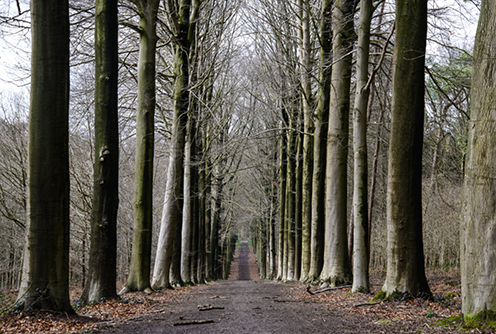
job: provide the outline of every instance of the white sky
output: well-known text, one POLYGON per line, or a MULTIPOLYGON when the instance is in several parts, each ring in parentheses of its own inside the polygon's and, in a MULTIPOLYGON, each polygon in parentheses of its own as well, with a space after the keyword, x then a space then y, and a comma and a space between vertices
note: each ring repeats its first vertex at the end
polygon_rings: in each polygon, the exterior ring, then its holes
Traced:
MULTIPOLYGON (((20 38, 14 34, 9 34, 9 31, 4 26, 0 26, 0 92, 15 92, 22 91, 26 92, 30 80, 19 80, 24 74, 15 68, 22 63, 25 67, 29 67, 29 54, 22 50, 30 50, 28 38, 24 37, 20 38)), ((450 7, 448 18, 450 22, 441 22, 431 17, 430 24, 442 27, 446 34, 443 38, 449 38, 451 42, 460 47, 469 47, 473 45, 478 14, 478 11, 474 5, 465 3, 461 0, 429 0, 429 8, 450 7)), ((15 0, 1 0, 0 7, 0 15, 6 17, 18 14, 17 3, 15 0)), ((437 55, 439 47, 431 42, 428 47, 428 55, 437 55)), ((21 10, 27 10, 29 6, 29 0, 20 0, 21 10)), ((436 34, 431 27, 429 33, 435 35, 431 37, 436 39, 436 34)))

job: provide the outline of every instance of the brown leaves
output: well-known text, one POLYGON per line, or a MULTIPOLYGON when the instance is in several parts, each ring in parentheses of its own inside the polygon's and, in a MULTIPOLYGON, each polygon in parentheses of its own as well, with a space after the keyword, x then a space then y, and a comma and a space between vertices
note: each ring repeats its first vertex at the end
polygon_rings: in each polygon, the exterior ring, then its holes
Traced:
POLYGON ((77 308, 77 303, 75 304, 77 315, 55 314, 41 311, 18 315, 10 316, 4 316, 0 318, 0 333, 72 333, 82 330, 90 329, 106 325, 111 325, 118 321, 127 320, 131 320, 142 315, 163 312, 169 308, 172 308, 170 304, 176 303, 180 295, 190 292, 197 291, 204 288, 205 286, 180 288, 163 292, 155 292, 151 295, 141 292, 126 293, 120 300, 110 300, 97 304, 77 308))

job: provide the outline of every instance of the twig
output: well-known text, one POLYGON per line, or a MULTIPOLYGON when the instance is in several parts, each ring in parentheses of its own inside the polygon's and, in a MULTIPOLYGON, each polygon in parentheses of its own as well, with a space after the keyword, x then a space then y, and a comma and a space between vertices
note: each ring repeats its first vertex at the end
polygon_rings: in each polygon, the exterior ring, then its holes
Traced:
POLYGON ((335 287, 327 288, 315 291, 315 292, 310 291, 310 286, 307 286, 306 290, 309 294, 314 295, 320 293, 326 292, 327 291, 338 290, 340 289, 352 287, 351 285, 343 285, 345 286, 341 286, 335 287))
POLYGON ((396 21, 394 21, 392 28, 388 36, 383 49, 381 56, 377 65, 372 71, 366 84, 362 89, 365 90, 369 89, 373 81, 376 74, 381 67, 386 54, 388 45, 392 37, 395 30, 396 25, 396 21))
POLYGON ((182 322, 174 323, 173 326, 188 325, 202 324, 213 323, 214 321, 210 319, 206 319, 204 320, 197 320, 186 322, 182 322))
POLYGON ((224 309, 224 307, 213 306, 209 304, 205 305, 198 305, 197 307, 199 311, 203 311, 217 309, 224 309))
POLYGON ((213 296, 209 298, 212 299, 230 299, 230 298, 229 296, 225 297, 227 296, 213 296))

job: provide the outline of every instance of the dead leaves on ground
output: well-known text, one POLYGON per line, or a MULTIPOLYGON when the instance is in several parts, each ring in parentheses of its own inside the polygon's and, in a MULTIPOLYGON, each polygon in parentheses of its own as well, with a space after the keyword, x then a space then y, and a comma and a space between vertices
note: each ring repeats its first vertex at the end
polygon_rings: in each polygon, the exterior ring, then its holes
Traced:
MULTIPOLYGON (((431 289, 435 297, 433 301, 418 299, 399 301, 385 301, 370 305, 370 301, 379 290, 382 284, 383 278, 379 274, 372 275, 373 294, 351 294, 350 287, 336 290, 331 290, 314 295, 308 294, 304 285, 299 284, 295 285, 294 298, 304 302, 320 302, 325 303, 330 311, 343 312, 372 316, 376 318, 376 323, 390 323, 396 321, 409 320, 447 318, 461 315, 460 308, 461 304, 459 272, 455 270, 447 271, 431 272, 428 278, 431 289)), ((0 333, 74 333, 80 331, 102 326, 108 326, 119 321, 129 321, 146 314, 166 313, 173 310, 173 305, 186 298, 194 298, 194 292, 207 288, 206 284, 162 292, 157 292, 150 295, 141 292, 127 293, 122 300, 111 300, 98 304, 83 307, 77 310, 78 315, 52 314, 41 311, 22 315, 10 316, 4 316, 0 318, 0 333)), ((221 299, 227 297, 214 296, 210 299, 221 299)))
MULTIPOLYGON (((160 292, 156 292, 150 295, 142 292, 134 292, 125 294, 124 297, 118 300, 109 300, 96 304, 77 308, 78 304, 74 301, 74 307, 76 307, 77 315, 58 314, 54 314, 42 311, 33 312, 11 316, 6 316, 0 317, 0 333, 74 333, 83 330, 89 330, 96 327, 112 325, 118 321, 129 321, 146 314, 163 313, 173 309, 171 305, 175 304, 183 297, 194 291, 199 291, 199 289, 204 289, 207 285, 199 285, 199 286, 180 288, 160 292)), ((77 296, 74 296, 74 300, 77 301, 77 296)))

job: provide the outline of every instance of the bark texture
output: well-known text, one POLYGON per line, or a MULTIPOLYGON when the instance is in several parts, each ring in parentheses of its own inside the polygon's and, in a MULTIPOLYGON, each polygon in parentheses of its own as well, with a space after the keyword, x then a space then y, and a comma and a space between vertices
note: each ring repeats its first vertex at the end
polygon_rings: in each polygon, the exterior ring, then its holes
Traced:
POLYGON ((188 90, 189 84, 189 50, 190 43, 188 37, 191 0, 184 0, 180 2, 175 23, 176 44, 175 49, 174 67, 175 79, 173 91, 173 122, 166 189, 164 197, 164 205, 163 209, 152 283, 153 288, 160 289, 171 288, 169 277, 173 247, 173 241, 177 222, 182 222, 182 204, 183 166, 189 94, 188 90))
POLYGON ((138 95, 136 137, 136 153, 134 177, 133 221, 133 243, 129 277, 123 292, 130 291, 140 291, 151 292, 150 277, 152 230, 153 198, 153 171, 154 149, 154 124, 155 102, 155 59, 157 38, 156 33, 156 25, 159 1, 155 0, 149 1, 142 0, 135 3, 140 14, 140 38, 138 68, 138 95))
POLYGON ((311 231, 312 195, 313 159, 313 145, 314 139, 312 135, 314 126, 313 122, 312 95, 311 75, 312 67, 311 60, 312 52, 310 40, 310 7, 307 0, 300 0, 300 23, 301 34, 300 55, 301 77, 303 113, 303 140, 302 145, 303 149, 302 156, 302 197, 301 195, 302 209, 301 244, 301 271, 298 276, 302 279, 306 281, 310 267, 310 252, 311 242, 310 235, 311 231))
POLYGON ((400 296, 416 297, 423 294, 430 294, 425 274, 422 237, 422 156, 424 109, 424 72, 427 19, 427 0, 396 0, 396 35, 393 62, 393 97, 391 115, 391 133, 388 157, 387 212, 387 274, 385 283, 377 298, 396 298, 400 296))
POLYGON ((367 186, 368 182, 367 175, 368 164, 367 159, 367 145, 366 136, 367 124, 366 120, 367 116, 367 107, 370 89, 367 85, 369 77, 368 73, 369 61, 370 30, 373 8, 372 0, 360 0, 360 17, 358 31, 356 71, 357 83, 355 100, 354 119, 354 181, 353 204, 353 220, 354 224, 353 233, 353 283, 352 292, 358 292, 369 293, 370 289, 369 284, 369 252, 367 190, 367 186))
POLYGON ((493 1, 483 0, 480 15, 476 38, 473 65, 471 108, 464 180, 460 233, 461 239, 460 246, 462 290, 462 311, 465 322, 472 319, 496 319, 496 166, 496 135, 495 131, 496 111, 494 107, 496 94, 496 62, 494 56, 496 52, 496 37, 494 33, 496 26, 496 5, 493 1))
POLYGON ((354 37, 353 24, 353 19, 355 0, 336 0, 333 12, 333 56, 335 60, 332 66, 330 106, 327 145, 326 190, 326 217, 324 259, 324 264, 320 279, 331 286, 351 283, 352 275, 348 252, 347 231, 347 167, 350 95, 350 85, 352 58, 352 50, 354 37))
POLYGON ((83 291, 81 299, 86 303, 99 302, 103 299, 116 298, 117 215, 118 205, 119 148, 118 101, 117 91, 118 83, 118 63, 117 0, 98 0, 96 4, 95 51, 95 149, 94 176, 91 225, 91 243, 89 265, 89 279, 83 291))
POLYGON ((28 164, 28 182, 26 232, 22 277, 17 303, 23 310, 40 309, 73 313, 69 298, 69 165, 68 138, 69 80, 69 23, 68 0, 32 0, 31 5, 32 35, 31 94, 29 129, 28 164))
POLYGON ((315 121, 312 190, 311 236, 310 245, 310 266, 307 281, 311 282, 317 280, 321 272, 323 264, 324 235, 325 217, 325 185, 327 146, 327 135, 329 114, 330 92, 332 33, 331 25, 332 21, 332 8, 333 0, 322 0, 320 36, 321 50, 320 49, 321 74, 319 92, 319 99, 315 121))

